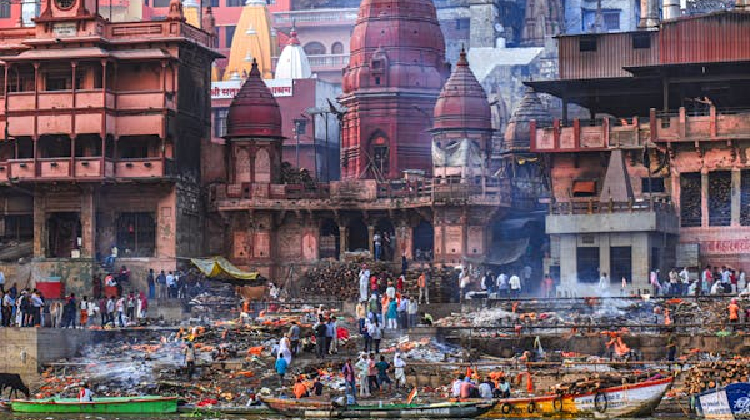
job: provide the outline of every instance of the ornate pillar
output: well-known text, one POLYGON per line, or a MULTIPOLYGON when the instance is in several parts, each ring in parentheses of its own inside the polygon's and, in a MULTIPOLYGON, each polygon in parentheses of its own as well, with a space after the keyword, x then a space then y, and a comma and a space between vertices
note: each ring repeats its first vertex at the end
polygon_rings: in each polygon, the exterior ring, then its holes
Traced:
POLYGON ((339 225, 340 241, 340 258, 339 256, 340 261, 344 261, 345 259, 345 254, 347 251, 347 230, 346 226, 342 225, 339 225))
POLYGON ((369 248, 371 256, 374 258, 375 254, 374 247, 374 240, 375 226, 368 226, 368 236, 369 248))
POLYGON ((709 211, 708 207, 709 191, 709 182, 708 169, 704 167, 701 170, 701 227, 709 227, 709 211))
POLYGON ((734 227, 740 227, 741 202, 741 173, 740 168, 732 168, 731 173, 731 226, 734 227))

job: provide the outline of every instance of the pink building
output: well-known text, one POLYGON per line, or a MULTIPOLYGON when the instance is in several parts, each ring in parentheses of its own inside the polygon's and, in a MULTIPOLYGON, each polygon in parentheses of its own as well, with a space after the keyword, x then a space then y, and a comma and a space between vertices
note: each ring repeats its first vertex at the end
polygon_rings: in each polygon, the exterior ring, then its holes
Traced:
POLYGON ((210 49, 212 35, 185 24, 181 2, 173 0, 165 21, 112 23, 99 16, 97 0, 46 0, 35 27, 1 29, 2 96, 0 102, 0 179, 3 203, 2 243, 8 248, 2 256, 7 259, 32 256, 31 277, 37 281, 47 276, 66 276, 68 291, 88 291, 98 257, 108 256, 113 245, 118 247, 117 267, 124 265, 136 272, 142 268, 174 270, 179 258, 202 255, 200 186, 201 178, 200 148, 210 137, 210 66, 218 54, 210 49))

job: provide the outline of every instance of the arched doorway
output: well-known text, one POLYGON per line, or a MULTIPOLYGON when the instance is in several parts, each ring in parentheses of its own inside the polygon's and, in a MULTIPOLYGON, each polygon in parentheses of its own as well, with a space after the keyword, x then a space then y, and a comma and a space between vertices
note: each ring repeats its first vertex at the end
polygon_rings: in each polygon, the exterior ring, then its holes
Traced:
POLYGON ((320 259, 331 258, 338 260, 340 253, 340 233, 338 225, 334 221, 333 219, 327 218, 322 221, 320 229, 319 255, 320 259))
POLYGON ((430 261, 434 255, 434 229, 432 224, 426 220, 422 220, 414 229, 413 240, 413 253, 415 261, 430 261))
POLYGON ((347 231, 348 237, 347 236, 348 249, 350 252, 363 251, 369 251, 369 238, 367 226, 361 218, 351 220, 347 227, 347 231))
POLYGON ((375 232, 380 233, 382 246, 382 250, 381 261, 393 261, 396 253, 396 242, 395 229, 392 222, 387 218, 382 218, 377 221, 375 228, 375 232))
POLYGON ((389 155, 390 151, 388 138, 386 137, 384 133, 378 130, 377 132, 372 135, 369 141, 368 150, 369 155, 368 160, 368 168, 371 175, 378 179, 379 179, 389 176, 390 164, 389 155))
POLYGON ((334 42, 331 47, 331 53, 334 54, 344 54, 344 48, 342 43, 340 42, 334 42))

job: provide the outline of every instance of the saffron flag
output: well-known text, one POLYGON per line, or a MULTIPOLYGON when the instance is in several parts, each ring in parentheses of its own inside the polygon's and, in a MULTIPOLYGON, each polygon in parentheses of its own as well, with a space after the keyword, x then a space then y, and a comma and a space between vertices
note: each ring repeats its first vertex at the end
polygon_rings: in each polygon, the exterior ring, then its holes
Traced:
POLYGON ((407 399, 407 404, 411 404, 414 399, 417 395, 417 389, 416 387, 412 389, 412 390, 408 396, 407 399))

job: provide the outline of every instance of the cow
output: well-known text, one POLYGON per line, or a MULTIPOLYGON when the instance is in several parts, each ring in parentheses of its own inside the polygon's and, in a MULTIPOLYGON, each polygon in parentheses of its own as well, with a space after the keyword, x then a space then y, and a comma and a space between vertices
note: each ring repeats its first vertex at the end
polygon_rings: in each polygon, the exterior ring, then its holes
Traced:
POLYGON ((26 395, 26 399, 30 399, 30 391, 28 387, 24 384, 19 374, 5 373, 0 373, 0 397, 6 387, 10 387, 9 395, 9 399, 13 395, 17 396, 17 391, 20 391, 26 395))

